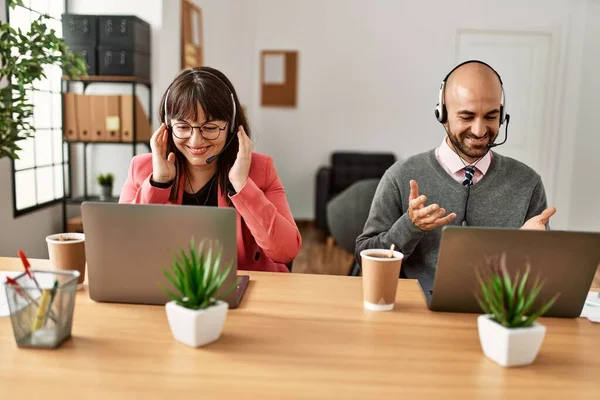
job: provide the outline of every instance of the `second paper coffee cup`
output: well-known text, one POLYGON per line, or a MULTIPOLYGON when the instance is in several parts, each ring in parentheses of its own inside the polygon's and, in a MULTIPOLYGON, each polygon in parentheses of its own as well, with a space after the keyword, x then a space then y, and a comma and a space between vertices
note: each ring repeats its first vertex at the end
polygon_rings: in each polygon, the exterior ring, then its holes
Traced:
POLYGON ((393 251, 390 258, 390 249, 367 249, 360 252, 362 266, 363 296, 364 308, 375 311, 385 311, 392 310, 394 307, 400 270, 404 256, 401 252, 393 251))

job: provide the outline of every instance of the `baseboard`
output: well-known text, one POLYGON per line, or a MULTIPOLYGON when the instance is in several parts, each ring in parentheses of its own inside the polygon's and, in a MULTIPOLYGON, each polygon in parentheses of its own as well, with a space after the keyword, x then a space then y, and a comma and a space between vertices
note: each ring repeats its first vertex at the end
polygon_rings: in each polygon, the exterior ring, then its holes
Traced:
POLYGON ((298 227, 299 228, 314 228, 315 226, 315 221, 312 219, 295 219, 296 224, 298 227))

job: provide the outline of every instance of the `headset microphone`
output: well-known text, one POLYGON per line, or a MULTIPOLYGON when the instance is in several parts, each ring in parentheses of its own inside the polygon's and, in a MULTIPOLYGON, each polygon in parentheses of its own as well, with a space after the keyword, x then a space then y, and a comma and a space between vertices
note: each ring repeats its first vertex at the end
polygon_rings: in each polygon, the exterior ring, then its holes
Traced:
POLYGON ((508 113, 506 116, 505 136, 504 140, 502 142, 498 143, 490 143, 486 145, 488 148, 492 148, 503 144, 506 142, 507 138, 508 127, 510 119, 510 115, 508 113))
POLYGON ((227 143, 220 152, 206 159, 206 163, 209 164, 216 160, 218 156, 222 154, 236 136, 237 135, 232 134, 231 137, 227 143))

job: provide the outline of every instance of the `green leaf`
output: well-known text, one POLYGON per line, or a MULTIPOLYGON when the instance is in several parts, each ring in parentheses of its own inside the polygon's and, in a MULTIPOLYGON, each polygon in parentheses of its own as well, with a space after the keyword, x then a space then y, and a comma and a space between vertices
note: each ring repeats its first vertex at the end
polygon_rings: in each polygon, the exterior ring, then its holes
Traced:
POLYGON ((9 5, 11 9, 15 9, 15 8, 17 5, 23 7, 25 7, 23 0, 9 0, 9 5))
POLYGON ((180 286, 180 282, 177 281, 169 272, 165 271, 163 271, 164 274, 167 279, 177 291, 182 292, 182 287, 180 286))
MULTIPOLYGON (((210 244, 205 248, 205 240, 201 241, 200 245, 196 248, 192 237, 187 252, 182 248, 173 258, 171 269, 172 273, 164 272, 165 278, 176 288, 180 288, 180 294, 176 301, 184 307, 192 309, 202 309, 215 304, 216 295, 222 288, 234 264, 233 259, 223 271, 222 247, 210 244)), ((224 290, 221 294, 228 293, 237 286, 233 285, 224 290)))
POLYGON ((487 258, 487 273, 484 277, 480 270, 476 268, 476 274, 480 289, 479 293, 475 293, 475 298, 480 308, 487 314, 491 314, 493 320, 509 328, 529 326, 539 317, 545 314, 554 304, 559 295, 559 293, 536 311, 531 311, 544 284, 538 277, 528 291, 526 286, 530 276, 530 264, 526 262, 526 267, 521 276, 521 270, 517 270, 513 280, 506 267, 506 258, 503 253, 498 264, 498 258, 487 258))
POLYGON ((544 305, 537 311, 530 316, 524 321, 523 326, 530 326, 535 320, 541 316, 543 316, 554 304, 560 295, 560 293, 558 293, 552 298, 544 305))
POLYGON ((179 302, 181 298, 181 297, 174 294, 166 289, 164 289, 164 291, 168 297, 177 302, 179 302))

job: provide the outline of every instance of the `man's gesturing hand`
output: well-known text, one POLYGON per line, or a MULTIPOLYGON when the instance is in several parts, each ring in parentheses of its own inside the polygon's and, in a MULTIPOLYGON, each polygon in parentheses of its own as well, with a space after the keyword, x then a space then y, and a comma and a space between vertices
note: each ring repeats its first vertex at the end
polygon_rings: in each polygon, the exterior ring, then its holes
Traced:
POLYGON ((456 218, 456 214, 452 213, 445 216, 446 210, 437 204, 432 204, 425 207, 426 195, 419 195, 419 190, 416 181, 412 180, 410 182, 410 189, 408 209, 409 218, 413 223, 415 225, 422 230, 428 231, 444 225, 450 222, 456 218))

